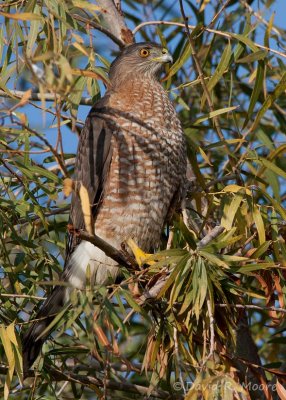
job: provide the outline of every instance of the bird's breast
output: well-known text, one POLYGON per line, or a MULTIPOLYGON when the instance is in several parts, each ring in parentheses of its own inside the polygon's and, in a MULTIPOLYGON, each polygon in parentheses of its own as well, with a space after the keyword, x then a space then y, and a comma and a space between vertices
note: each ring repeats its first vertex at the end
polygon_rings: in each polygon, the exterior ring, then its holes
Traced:
POLYGON ((113 151, 109 175, 106 185, 101 208, 96 221, 96 229, 98 234, 118 245, 123 241, 131 237, 146 251, 158 244, 163 225, 173 197, 181 184, 184 177, 186 165, 185 142, 181 126, 174 109, 163 89, 157 92, 145 92, 140 105, 137 101, 133 103, 133 107, 124 107, 115 100, 110 103, 111 109, 108 124, 113 133, 112 140, 113 151))

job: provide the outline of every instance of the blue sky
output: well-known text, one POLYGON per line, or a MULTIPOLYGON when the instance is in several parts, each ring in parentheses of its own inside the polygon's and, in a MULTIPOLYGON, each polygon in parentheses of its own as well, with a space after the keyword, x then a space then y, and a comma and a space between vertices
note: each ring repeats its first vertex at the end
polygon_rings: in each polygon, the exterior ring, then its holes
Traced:
MULTIPOLYGON (((56 142, 57 133, 57 129, 49 129, 49 127, 55 123, 54 119, 47 113, 44 120, 41 111, 37 111, 33 106, 26 106, 24 112, 26 112, 33 128, 47 133, 47 138, 52 144, 56 142)), ((279 27, 284 28, 285 24, 286 4, 286 0, 275 0, 271 7, 271 11, 267 12, 263 17, 268 21, 274 11, 275 14, 274 24, 279 27)), ((113 57, 112 54, 112 49, 116 50, 118 48, 112 42, 99 33, 95 31, 96 43, 98 47, 98 51, 104 56, 111 61, 113 57)), ((63 127, 62 130, 64 145, 64 150, 68 153, 77 151, 76 150, 78 140, 76 134, 72 133, 69 129, 63 127)), ((154 13, 149 5, 153 2, 147 2, 147 6, 141 10, 144 15, 140 15, 142 20, 160 19, 163 17, 156 9, 154 13)), ((172 18, 174 15, 180 18, 180 13, 178 1, 171 0, 167 0, 164 2, 170 4, 169 14, 166 14, 165 19, 172 18)), ((80 120, 84 120, 90 108, 89 106, 80 106, 78 115, 80 120)), ((190 23, 194 25, 195 21, 191 14, 191 9, 185 6, 186 11, 190 17, 190 23)), ((255 10, 258 6, 262 7, 261 1, 255 0, 252 5, 255 10)), ((122 2, 123 9, 127 12, 134 12, 129 8, 128 8, 124 0, 122 2)), ((264 31, 261 27, 261 37, 258 37, 258 41, 263 44, 264 31)), ((271 40, 271 46, 277 49, 277 44, 275 40, 271 40)), ((209 10, 209 19, 211 19, 213 15, 213 11, 210 7, 209 10)), ((142 40, 140 33, 136 35, 136 40, 138 41, 142 40)), ((40 162, 44 157, 37 156, 37 161, 40 162)), ((143 28, 146 29, 154 29, 154 27, 143 28)), ((11 82, 10 87, 13 88, 13 82, 11 82)), ((195 4, 196 0, 193 0, 193 4, 195 4)), ((46 105, 51 105, 51 102, 46 105)), ((83 66, 85 62, 83 59, 83 66)), ((130 26, 132 29, 134 26, 130 26)), ((283 49, 278 50, 283 51, 283 49)))

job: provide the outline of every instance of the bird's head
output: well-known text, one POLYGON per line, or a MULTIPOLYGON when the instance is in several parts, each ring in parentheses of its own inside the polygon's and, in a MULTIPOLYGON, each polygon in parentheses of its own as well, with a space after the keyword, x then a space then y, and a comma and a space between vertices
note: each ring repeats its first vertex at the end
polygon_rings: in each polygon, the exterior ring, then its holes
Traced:
POLYGON ((117 83, 113 81, 120 76, 120 80, 125 80, 132 75, 138 77, 144 78, 145 77, 149 79, 152 78, 158 79, 160 71, 161 71, 164 64, 173 62, 172 56, 170 54, 167 49, 155 43, 144 42, 142 43, 137 43, 127 46, 112 63, 111 65, 109 74, 111 82, 117 83))

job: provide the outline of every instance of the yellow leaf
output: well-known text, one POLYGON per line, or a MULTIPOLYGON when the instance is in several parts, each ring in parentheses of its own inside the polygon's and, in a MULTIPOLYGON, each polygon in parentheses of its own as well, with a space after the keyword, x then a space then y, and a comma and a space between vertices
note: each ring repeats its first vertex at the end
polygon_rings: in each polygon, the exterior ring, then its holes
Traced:
POLYGON ((93 235, 94 232, 92 224, 92 218, 91 209, 88 191, 87 190, 82 184, 79 191, 79 193, 84 219, 86 232, 87 231, 89 234, 93 235))
POLYGON ((100 11, 101 9, 98 5, 92 4, 87 1, 79 0, 73 0, 72 2, 75 7, 82 8, 83 10, 96 11, 100 11))
POLYGON ((286 398, 286 390, 278 380, 278 378, 276 384, 276 389, 279 396, 282 400, 286 398))
POLYGON ((266 241, 265 228, 262 216, 261 215, 259 208, 255 205, 254 204, 253 211, 253 217, 255 224, 257 228, 259 241, 260 245, 261 245, 266 241))
POLYGON ((229 185, 224 188, 223 187, 223 192, 227 192, 236 193, 241 190, 243 189, 247 195, 251 195, 251 191, 248 188, 234 184, 230 184, 232 185, 229 185))
POLYGON ((136 261, 140 267, 145 264, 151 265, 155 263, 156 262, 151 260, 149 261, 145 261, 152 255, 142 251, 133 240, 134 239, 129 238, 127 241, 128 246, 130 247, 135 257, 136 261))
POLYGON ((34 20, 42 20, 43 18, 39 15, 32 13, 15 13, 11 14, 3 12, 0 12, 0 16, 1 15, 10 19, 21 20, 29 21, 34 20))
POLYGON ((76 48, 82 53, 86 56, 89 57, 89 53, 87 51, 81 44, 77 42, 73 42, 72 45, 76 48))
POLYGON ((26 91, 18 104, 17 103, 17 107, 21 107, 25 105, 26 105, 29 100, 31 96, 32 90, 30 89, 26 91))
POLYGON ((201 155, 208 165, 212 166, 213 165, 210 160, 206 153, 204 151, 201 147, 199 147, 199 151, 201 155))
POLYGON ((4 388, 4 400, 8 400, 11 383, 12 380, 15 367, 15 359, 11 341, 9 336, 11 336, 10 331, 11 330, 8 331, 9 326, 6 330, 4 325, 0 326, 0 336, 8 363, 8 369, 5 381, 4 388))
POLYGON ((199 11, 200 12, 204 11, 204 10, 208 3, 210 3, 210 0, 204 0, 202 3, 200 8, 199 11))
POLYGON ((65 196, 68 197, 72 192, 74 187, 73 182, 73 180, 69 178, 65 178, 67 179, 64 179, 63 184, 63 191, 65 196))
POLYGON ((227 198, 226 202, 224 206, 223 213, 221 221, 221 226, 223 226, 226 230, 230 230, 231 229, 238 209, 243 199, 243 195, 240 193, 236 193, 231 200, 227 198))
POLYGON ((80 76, 88 77, 93 78, 98 80, 102 80, 106 85, 109 85, 109 81, 103 76, 93 71, 89 70, 84 70, 75 68, 70 70, 73 75, 80 76))

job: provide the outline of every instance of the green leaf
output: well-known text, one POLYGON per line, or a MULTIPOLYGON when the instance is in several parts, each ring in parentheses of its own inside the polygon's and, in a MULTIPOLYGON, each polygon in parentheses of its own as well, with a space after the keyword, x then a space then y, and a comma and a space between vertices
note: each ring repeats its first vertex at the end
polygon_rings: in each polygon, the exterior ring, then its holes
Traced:
POLYGON ((271 171, 285 179, 286 179, 286 172, 279 167, 277 165, 270 161, 262 157, 259 157, 259 161, 267 168, 271 170, 271 171))
POLYGON ((190 57, 191 55, 191 47, 189 42, 187 41, 185 45, 181 55, 177 61, 173 64, 169 71, 167 77, 163 80, 166 80, 170 78, 177 73, 177 72, 186 62, 190 57))
MULTIPOLYGON (((207 89, 208 87, 209 92, 211 92, 223 75, 228 69, 230 64, 232 52, 230 43, 229 42, 225 48, 220 61, 213 75, 207 84, 207 89)), ((205 92, 202 97, 201 103, 201 107, 203 108, 206 98, 205 92)))
POLYGON ((240 59, 236 60, 236 63, 248 63, 248 64, 256 61, 263 60, 267 57, 268 53, 268 51, 263 50, 259 50, 246 56, 240 59))
POLYGON ((265 63, 261 61, 261 62, 258 63, 255 81, 254 87, 251 96, 248 110, 246 118, 243 127, 244 129, 249 121, 253 114, 254 108, 257 103, 257 101, 261 92, 263 88, 263 85, 265 73, 265 63))
POLYGON ((263 104, 261 108, 257 114, 254 122, 252 126, 251 127, 251 131, 254 131, 257 127, 260 121, 266 112, 281 95, 285 91, 286 87, 286 72, 284 72, 279 83, 277 85, 272 94, 269 94, 263 104))
MULTIPOLYGON (((26 54, 28 58, 31 58, 33 54, 33 49, 37 38, 39 33, 39 29, 41 25, 42 22, 39 20, 31 20, 29 33, 27 42, 26 47, 26 54)), ((40 9, 38 5, 36 3, 34 10, 35 14, 36 13, 40 12, 40 9)))
POLYGON ((239 34, 231 33, 229 31, 229 35, 236 39, 237 40, 241 42, 247 46, 254 52, 258 52, 259 50, 259 49, 253 41, 247 37, 243 35, 239 34))
POLYGON ((227 230, 231 230, 235 216, 238 209, 244 197, 243 193, 238 192, 232 196, 228 195, 224 198, 224 204, 223 213, 221 221, 221 225, 227 230))
POLYGON ((231 106, 233 107, 228 107, 217 110, 214 111, 207 114, 206 115, 199 118, 192 124, 195 125, 195 126, 200 124, 205 121, 213 118, 219 115, 221 115, 229 112, 234 110, 238 108, 240 106, 231 106))

